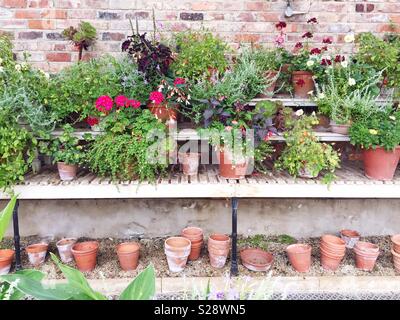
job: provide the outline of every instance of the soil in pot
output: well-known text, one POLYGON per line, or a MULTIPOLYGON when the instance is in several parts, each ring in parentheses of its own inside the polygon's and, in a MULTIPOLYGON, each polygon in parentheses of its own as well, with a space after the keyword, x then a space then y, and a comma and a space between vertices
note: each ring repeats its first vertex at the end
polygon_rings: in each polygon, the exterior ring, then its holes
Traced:
POLYGON ((138 265, 140 252, 140 247, 139 243, 135 242, 125 242, 125 243, 118 244, 116 249, 119 261, 121 268, 125 271, 131 271, 136 269, 138 265))
POLYGON ((72 249, 73 245, 77 242, 77 238, 66 238, 59 240, 56 244, 56 245, 62 262, 67 263, 73 261, 73 257, 71 249, 72 249))
POLYGON ((167 257, 168 267, 171 272, 181 272, 184 268, 186 266, 188 257, 191 251, 191 242, 189 239, 182 237, 171 237, 166 240, 164 246, 165 253, 167 257))
POLYGON ((400 254, 400 234, 396 234, 398 235, 393 235, 391 238, 393 250, 398 253, 400 254))
POLYGON ((313 91, 315 87, 314 86, 313 74, 311 72, 305 71, 293 71, 292 76, 292 83, 294 90, 294 94, 295 98, 309 98, 310 94, 309 92, 313 91))
POLYGON ((360 235, 357 231, 353 230, 345 229, 340 232, 341 239, 345 241, 346 248, 352 249, 359 240, 360 239, 360 235))
POLYGON ((222 150, 220 152, 220 157, 219 162, 220 160, 219 168, 221 177, 227 179, 244 179, 247 173, 248 165, 248 159, 240 159, 234 160, 231 152, 222 150))
POLYGON ((179 161, 182 165, 182 169, 184 174, 190 176, 197 175, 199 166, 200 158, 200 153, 179 153, 179 161))
POLYGON ((148 107, 152 114, 153 113, 156 118, 164 122, 171 120, 171 119, 176 121, 177 119, 177 106, 170 107, 168 104, 164 103, 158 105, 153 103, 150 103, 147 105, 148 107))
POLYGON ((400 157, 400 147, 398 147, 392 151, 387 151, 381 147, 377 147, 375 150, 371 149, 363 150, 363 158, 365 174, 368 178, 378 180, 392 180, 394 176, 400 157))
POLYGON ((97 260, 97 255, 99 247, 99 243, 96 241, 89 241, 85 242, 76 243, 72 248, 72 253, 74 257, 77 266, 80 271, 84 272, 91 271, 95 268, 97 260))
POLYGON ((264 272, 268 271, 271 267, 274 259, 272 254, 261 249, 257 248, 247 248, 240 251, 240 255, 242 263, 246 268, 252 271, 260 272, 264 272))
POLYGON ((15 253, 14 250, 8 249, 4 249, 0 250, 0 275, 5 275, 9 273, 15 253))
POLYGON ((287 247, 286 250, 289 260, 294 269, 299 272, 307 272, 310 270, 311 262, 311 251, 312 249, 310 245, 306 244, 292 244, 287 247))
POLYGON ((58 170, 59 174, 61 180, 66 181, 70 181, 75 179, 77 174, 77 169, 78 169, 77 165, 70 165, 63 162, 58 162, 57 165, 58 170))
POLYGON ((46 256, 48 248, 48 244, 46 243, 38 243, 36 244, 32 244, 26 247, 25 249, 28 255, 29 261, 33 266, 38 266, 44 263, 46 256))

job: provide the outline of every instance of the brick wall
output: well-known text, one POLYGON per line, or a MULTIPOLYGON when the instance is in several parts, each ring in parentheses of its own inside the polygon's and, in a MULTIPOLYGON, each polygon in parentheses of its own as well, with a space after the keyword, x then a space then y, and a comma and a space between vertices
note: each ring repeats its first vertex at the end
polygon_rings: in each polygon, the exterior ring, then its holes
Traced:
POLYGON ((118 54, 121 40, 131 32, 128 17, 138 17, 141 31, 149 31, 153 30, 152 9, 154 7, 160 31, 165 35, 190 28, 199 29, 202 25, 217 33, 234 46, 249 42, 272 43, 276 35, 274 24, 279 20, 284 20, 288 23, 286 40, 288 45, 297 41, 307 27, 306 22, 310 17, 317 17, 320 23, 315 37, 317 41, 328 35, 337 43, 342 43, 344 35, 349 32, 372 31, 378 33, 383 33, 389 30, 389 20, 400 24, 400 0, 292 0, 293 9, 308 13, 285 19, 283 13, 286 7, 286 0, 171 0, 0 0, 0 32, 9 34, 13 37, 16 50, 20 58, 23 51, 28 51, 31 55, 29 60, 45 70, 55 71, 77 60, 77 52, 72 45, 62 39, 60 34, 63 29, 71 25, 77 25, 82 19, 91 23, 98 29, 98 40, 95 47, 89 52, 85 54, 86 58, 106 52, 118 54))

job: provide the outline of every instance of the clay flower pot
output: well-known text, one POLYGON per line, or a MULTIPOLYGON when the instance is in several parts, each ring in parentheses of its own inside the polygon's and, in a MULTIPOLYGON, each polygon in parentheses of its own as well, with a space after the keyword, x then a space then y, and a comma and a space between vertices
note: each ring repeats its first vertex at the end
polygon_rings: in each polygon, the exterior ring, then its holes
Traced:
POLYGON ((71 249, 72 249, 73 245, 77 242, 77 238, 66 238, 59 240, 56 244, 56 245, 62 262, 67 263, 73 261, 73 257, 71 249))
POLYGON ((320 248, 321 258, 321 263, 322 267, 326 270, 335 271, 337 270, 344 256, 344 254, 337 255, 329 253, 320 248))
POLYGON ((378 146, 375 150, 371 149, 363 150, 363 158, 365 174, 368 178, 378 180, 392 180, 394 176, 396 168, 399 162, 400 154, 400 148, 398 147, 392 151, 388 151, 378 146))
POLYGON ((59 174, 61 180, 66 181, 70 181, 76 178, 77 172, 77 165, 70 165, 63 162, 58 162, 57 165, 58 170, 59 174))
POLYGON ((165 241, 164 248, 167 259, 168 264, 170 272, 181 272, 186 265, 188 257, 191 251, 191 242, 189 239, 182 237, 170 237, 165 241))
POLYGON ((171 119, 176 121, 177 117, 177 106, 170 107, 167 103, 156 104, 152 103, 148 103, 147 107, 154 116, 158 119, 164 122, 171 120, 171 119))
POLYGON ((272 254, 261 249, 257 248, 247 248, 240 251, 240 255, 242 263, 246 268, 252 271, 261 272, 265 272, 270 269, 274 259, 272 254))
POLYGON ((1 250, 0 251, 0 275, 4 275, 9 273, 14 256, 15 252, 14 250, 8 249, 3 249, 1 250))
POLYGON ((393 249, 395 252, 400 254, 400 234, 398 234, 391 237, 391 238, 393 249))
POLYGON ((118 244, 116 249, 119 261, 121 268, 125 271, 129 271, 134 270, 137 268, 138 264, 140 251, 140 247, 139 243, 133 242, 125 242, 125 243, 118 244))
POLYGON ((214 234, 209 237, 208 242, 208 249, 210 261, 211 265, 215 268, 223 268, 226 262, 230 249, 230 239, 228 235, 222 234, 214 234))
POLYGON ((190 254, 188 258, 190 261, 194 261, 198 259, 200 255, 203 244, 203 231, 201 228, 193 227, 188 227, 184 229, 183 229, 181 235, 182 233, 182 236, 190 240, 191 242, 191 250, 190 254))
POLYGON ((341 239, 335 236, 331 235, 322 235, 320 245, 321 261, 322 267, 327 270, 335 271, 339 266, 344 256, 346 251, 345 242, 341 239))
POLYGON ((310 94, 308 93, 314 90, 314 84, 313 75, 311 72, 305 71, 293 71, 292 74, 292 82, 294 90, 294 96, 297 98, 309 98, 310 94))
POLYGON ((393 260, 395 268, 396 271, 400 273, 400 253, 398 253, 392 249, 391 252, 393 256, 393 260))
POLYGON ((311 262, 311 252, 312 248, 311 245, 307 244, 292 244, 287 247, 286 250, 289 260, 292 266, 296 271, 301 272, 307 272, 310 270, 311 262))
POLYGON ((38 243, 36 244, 32 244, 26 247, 25 249, 28 255, 29 261, 33 266, 38 266, 44 263, 46 256, 48 247, 48 243, 38 243))
POLYGON ((97 255, 99 247, 99 243, 96 241, 89 241, 85 242, 76 243, 72 248, 72 253, 74 257, 77 266, 80 271, 84 272, 91 271, 95 268, 97 260, 97 255))
POLYGON ((359 240, 360 239, 360 235, 357 231, 345 229, 343 230, 341 230, 340 235, 342 240, 344 240, 346 245, 346 248, 353 249, 356 244, 359 240))
POLYGON ((200 158, 200 153, 179 153, 179 161, 182 165, 183 173, 186 175, 190 176, 197 175, 199 166, 200 158))
POLYGON ((379 255, 379 247, 376 245, 371 243, 359 241, 354 247, 355 258, 356 266, 359 269, 366 271, 372 271, 375 265, 377 258, 379 255))
POLYGON ((221 150, 220 153, 219 165, 220 177, 227 179, 244 179, 247 172, 248 164, 248 159, 233 159, 233 156, 231 152, 227 150, 221 150))
POLYGON ((349 134, 349 130, 351 125, 349 124, 338 124, 333 121, 332 120, 330 124, 331 132, 344 135, 348 135, 349 134))

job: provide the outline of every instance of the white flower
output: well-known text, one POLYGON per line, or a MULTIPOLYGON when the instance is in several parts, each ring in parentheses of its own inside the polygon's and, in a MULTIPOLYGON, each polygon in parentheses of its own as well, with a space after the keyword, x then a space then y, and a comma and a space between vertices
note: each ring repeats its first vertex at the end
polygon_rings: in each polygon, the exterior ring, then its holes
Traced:
POLYGON ((0 72, 1 74, 4 70, 4 68, 0 66, 0 72))
POLYGON ((314 91, 312 90, 306 93, 309 95, 313 95, 314 91))
POLYGON ((314 110, 311 115, 314 116, 316 116, 316 112, 314 110))
POLYGON ((15 70, 19 72, 20 70, 21 72, 21 65, 20 64, 16 64, 15 66, 15 70))
POLYGON ((0 66, 3 62, 3 59, 1 57, 0 60, 0 66))
POLYGON ((344 41, 347 43, 351 43, 354 42, 355 39, 354 34, 350 33, 352 34, 348 34, 344 37, 344 41))
POLYGON ((341 62, 341 66, 344 68, 347 68, 348 67, 348 63, 346 60, 341 62))
POLYGON ((21 63, 21 68, 24 70, 28 69, 28 65, 29 67, 28 63, 24 62, 21 63))
POLYGON ((353 78, 349 78, 348 82, 349 86, 354 86, 356 83, 355 79, 353 78))
POLYGON ((304 113, 303 109, 300 109, 295 112, 296 116, 300 117, 300 115, 301 117, 304 113))
POLYGON ((306 64, 308 68, 309 67, 312 67, 314 64, 315 63, 314 60, 308 60, 306 64))
POLYGON ((318 99, 324 99, 325 98, 325 94, 322 92, 317 95, 318 99))
POLYGON ((394 121, 396 120, 396 117, 394 116, 389 116, 390 119, 394 121))

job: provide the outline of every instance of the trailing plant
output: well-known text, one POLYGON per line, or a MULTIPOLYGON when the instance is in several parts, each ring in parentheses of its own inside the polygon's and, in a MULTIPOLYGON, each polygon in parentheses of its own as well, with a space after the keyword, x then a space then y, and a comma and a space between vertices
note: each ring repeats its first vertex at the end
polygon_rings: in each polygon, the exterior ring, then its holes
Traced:
POLYGON ((96 29, 89 22, 81 21, 77 29, 72 26, 66 29, 62 32, 63 37, 72 42, 76 48, 78 48, 79 53, 78 60, 81 61, 82 57, 83 50, 88 51, 89 47, 93 45, 96 39, 97 33, 96 29))
POLYGON ((388 110, 377 112, 359 121, 354 122, 349 131, 350 139, 351 143, 365 149, 376 149, 377 147, 381 147, 389 151, 394 149, 400 145, 400 111, 394 111, 388 108, 388 110))
POLYGON ((286 142, 286 146, 284 150, 275 165, 276 168, 280 170, 284 169, 288 171, 290 175, 296 177, 305 173, 308 173, 315 177, 323 172, 323 181, 327 183, 331 182, 335 177, 334 173, 340 162, 339 155, 329 144, 319 142, 312 130, 312 126, 318 124, 319 122, 315 114, 308 116, 303 114, 301 109, 296 113, 298 119, 288 118, 286 122, 287 128, 291 128, 284 135, 286 142))

